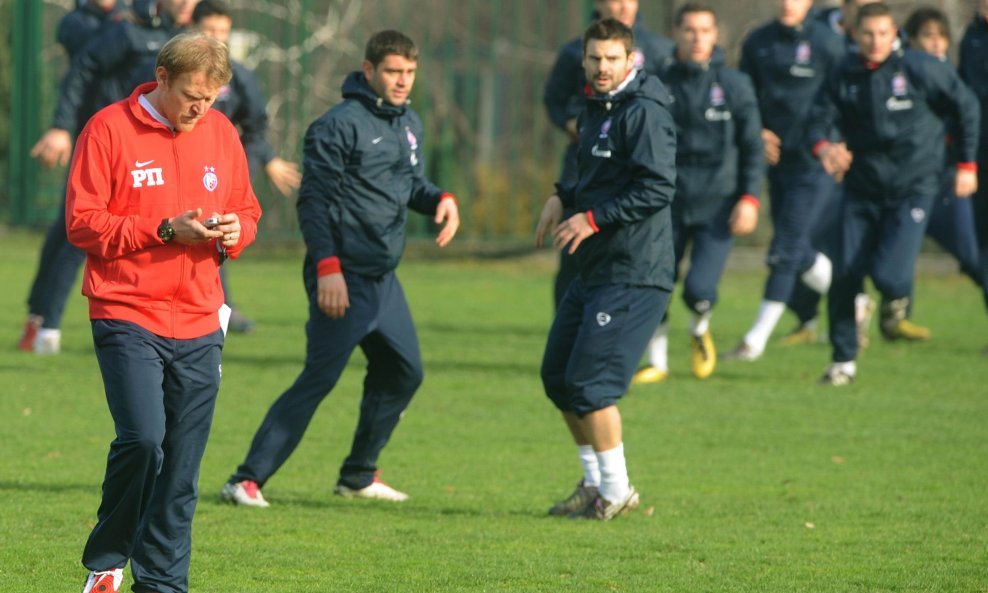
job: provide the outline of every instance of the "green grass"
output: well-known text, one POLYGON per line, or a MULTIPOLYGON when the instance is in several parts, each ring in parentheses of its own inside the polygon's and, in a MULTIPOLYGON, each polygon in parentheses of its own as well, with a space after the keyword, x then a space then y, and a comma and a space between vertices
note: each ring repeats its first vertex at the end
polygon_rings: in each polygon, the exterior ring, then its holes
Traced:
MULTIPOLYGON (((988 591, 988 364, 985 313, 977 292, 956 274, 925 275, 919 282, 914 319, 934 328, 935 340, 921 345, 876 343, 861 357, 858 383, 846 389, 826 389, 813 384, 830 357, 827 346, 772 347, 758 364, 722 364, 713 378, 701 383, 689 376, 684 308, 673 300, 672 375, 667 384, 635 389, 622 403, 629 468, 647 510, 607 524, 585 524, 546 517, 547 506, 568 492, 581 472, 562 423, 541 391, 538 369, 550 316, 550 257, 507 261, 408 261, 399 270, 418 324, 427 378, 381 460, 385 479, 413 495, 405 505, 341 500, 330 493, 355 425, 364 361, 359 353, 315 418, 299 449, 264 491, 273 507, 263 511, 221 505, 217 491, 241 459, 267 407, 301 369, 305 307, 298 257, 262 258, 257 250, 233 266, 233 282, 243 309, 259 322, 255 334, 228 339, 215 424, 203 464, 191 579, 194 592, 404 592, 447 591, 708 592, 988 591)), ((85 575, 78 559, 98 506, 107 447, 113 434, 91 345, 84 298, 73 295, 64 324, 63 355, 43 359, 14 350, 41 236, 8 232, 0 252, 0 345, 0 415, 0 591, 76 591, 85 575)), ((713 327, 721 349, 730 348, 753 319, 764 271, 729 272, 713 327)))

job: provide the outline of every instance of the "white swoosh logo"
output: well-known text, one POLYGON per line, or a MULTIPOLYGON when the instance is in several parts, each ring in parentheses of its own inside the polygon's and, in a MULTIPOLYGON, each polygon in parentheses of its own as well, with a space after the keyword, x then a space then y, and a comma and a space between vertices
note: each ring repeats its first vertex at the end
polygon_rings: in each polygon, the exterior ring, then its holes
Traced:
POLYGON ((145 162, 135 161, 135 168, 141 168, 150 164, 154 162, 153 158, 152 160, 147 161, 145 162))
POLYGON ((382 141, 384 137, 382 136, 372 140, 372 144, 377 144, 382 141))

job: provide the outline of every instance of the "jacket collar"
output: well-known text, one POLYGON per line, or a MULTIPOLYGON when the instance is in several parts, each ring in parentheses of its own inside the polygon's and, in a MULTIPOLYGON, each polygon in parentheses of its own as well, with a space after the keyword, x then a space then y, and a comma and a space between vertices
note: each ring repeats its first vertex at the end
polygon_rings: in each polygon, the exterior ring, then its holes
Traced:
POLYGON ((127 101, 130 112, 140 123, 146 126, 172 133, 171 129, 148 113, 140 103, 139 98, 143 95, 147 94, 156 89, 158 85, 157 82, 148 82, 141 85, 134 89, 127 101))

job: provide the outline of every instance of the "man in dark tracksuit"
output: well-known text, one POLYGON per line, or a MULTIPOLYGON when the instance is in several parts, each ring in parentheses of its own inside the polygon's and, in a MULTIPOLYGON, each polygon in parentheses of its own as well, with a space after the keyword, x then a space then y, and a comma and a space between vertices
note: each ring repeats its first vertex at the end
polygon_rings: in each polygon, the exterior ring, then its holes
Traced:
MULTIPOLYGON (((549 117, 553 124, 566 133, 570 141, 564 154, 562 171, 560 175, 561 183, 572 183, 576 181, 576 155, 577 145, 576 122, 586 103, 586 80, 582 65, 583 51, 581 38, 575 38, 561 48, 545 85, 544 101, 549 117)), ((636 69, 657 75, 662 63, 674 50, 674 44, 669 38, 647 31, 638 18, 638 0, 596 0, 594 18, 613 18, 632 28, 636 44, 633 55, 633 62, 636 69)), ((569 284, 579 271, 576 262, 563 251, 560 255, 560 265, 554 285, 554 303, 558 306, 569 284)))
MULTIPOLYGON (((85 257, 83 252, 68 242, 65 229, 64 205, 55 220, 48 229, 39 259, 37 271, 31 287, 28 299, 28 315, 19 342, 19 349, 29 352, 46 353, 56 353, 60 348, 60 323, 68 294, 85 257)), ((57 31, 57 40, 65 49, 71 61, 90 39, 97 36, 103 27, 119 18, 123 12, 117 7, 117 0, 88 0, 61 18, 57 31)), ((98 110, 97 106, 89 105, 81 111, 72 129, 81 130, 90 116, 98 110)), ((68 160, 68 151, 55 157, 62 164, 68 160)), ((40 143, 32 151, 32 155, 42 157, 40 143)))
MULTIPOLYGON (((811 105, 828 72, 844 53, 842 40, 817 21, 806 18, 812 3, 808 0, 798 2, 781 3, 777 19, 755 30, 743 43, 740 69, 751 77, 758 97, 764 132, 766 158, 771 167, 768 174, 773 235, 767 258, 769 270, 761 305, 754 324, 728 358, 755 360, 761 356, 776 325, 799 285, 807 284, 818 294, 828 291, 830 278, 830 261, 812 242, 816 223, 830 210, 835 208, 836 186, 805 146, 805 131, 811 105)), ((808 307, 814 314, 817 303, 813 301, 808 307)))
MULTIPOLYGON (((267 138, 268 120, 266 101, 253 72, 239 62, 231 61, 233 69, 233 79, 221 89, 213 108, 223 113, 238 128, 251 171, 262 168, 276 188, 286 197, 299 187, 301 177, 296 164, 277 157, 267 138)), ((233 22, 229 7, 221 0, 203 0, 198 2, 193 12, 193 23, 198 30, 228 44, 233 22)), ((220 276, 226 298, 226 304, 230 307, 229 332, 248 333, 253 330, 254 323, 242 313, 233 301, 229 281, 229 266, 222 266, 220 276)))
MULTIPOLYGON (((979 189, 973 198, 973 202, 980 254, 980 274, 986 305, 988 305, 988 0, 979 0, 977 14, 965 32, 960 49, 960 61, 959 70, 962 78, 977 96, 981 107, 981 140, 977 157, 979 180, 979 189)), ((988 355, 988 347, 984 352, 988 355)))
MULTIPOLYGON (((709 327, 711 314, 717 301, 717 287, 736 235, 751 233, 757 224, 760 191, 765 171, 761 134, 762 126, 754 91, 749 76, 725 66, 721 52, 714 52, 718 33, 715 13, 710 7, 699 3, 687 3, 675 15, 676 54, 668 57, 660 76, 674 98, 670 110, 677 126, 677 182, 676 199, 672 209, 677 274, 687 246, 691 244, 689 271, 684 281, 683 298, 691 312, 692 372, 697 378, 705 379, 713 373, 716 362, 716 351, 709 327)), ((668 322, 665 318, 648 345, 649 364, 634 375, 635 384, 660 382, 668 376, 668 322)))
POLYGON ((860 54, 847 56, 830 75, 815 104, 808 138, 826 170, 834 175, 846 171, 833 285, 829 294, 830 336, 833 347, 833 362, 821 379, 822 384, 845 385, 855 379, 858 342, 854 316, 854 299, 868 274, 883 296, 882 323, 884 332, 893 332, 906 318, 916 259, 933 202, 939 190, 939 176, 944 158, 945 117, 958 122, 958 133, 954 140, 962 162, 958 165, 956 195, 969 196, 977 187, 975 158, 978 139, 979 109, 953 69, 926 53, 893 49, 897 31, 890 8, 882 2, 861 7, 855 24, 860 54), (829 142, 831 129, 838 129, 847 145, 829 142))
POLYGON ((536 243, 541 245, 546 234, 552 232, 555 246, 577 254, 580 272, 566 292, 549 334, 540 373, 546 393, 560 411, 576 443, 585 474, 572 494, 549 509, 550 514, 605 521, 638 507, 640 497, 628 479, 617 402, 626 391, 646 343, 665 312, 673 282, 673 252, 670 207, 675 191, 675 125, 668 111, 669 93, 657 78, 634 69, 632 30, 613 18, 595 22, 584 35, 584 61, 586 74, 593 93, 579 122, 577 183, 557 185, 558 195, 548 199, 538 223, 536 243), (561 223, 564 207, 577 212, 561 223))
POLYGON ((350 74, 342 86, 345 100, 314 122, 306 133, 304 174, 298 201, 299 222, 307 247, 303 276, 310 303, 305 367, 293 385, 275 401, 255 436, 246 458, 223 488, 222 497, 230 502, 251 506, 269 506, 259 490, 295 450, 317 408, 336 383, 353 351, 359 346, 369 360, 360 415, 350 454, 343 463, 335 492, 343 496, 403 501, 408 497, 377 478, 377 459, 422 380, 423 372, 414 325, 395 270, 404 249, 407 208, 435 217, 436 223, 447 221, 436 241, 444 247, 454 236, 459 221, 455 198, 430 183, 424 176, 421 119, 406 103, 414 80, 418 52, 413 42, 398 31, 382 31, 368 40, 362 71, 350 74))
MULTIPOLYGON (((136 23, 128 18, 108 18, 74 56, 69 71, 63 79, 52 126, 32 149, 32 154, 48 167, 67 163, 72 149, 72 135, 79 132, 91 116, 100 109, 127 97, 136 85, 153 80, 155 57, 162 46, 181 30, 176 19, 186 19, 184 5, 190 0, 169 0, 160 3, 164 10, 158 15, 158 3, 145 0, 133 3, 136 23), (133 74, 139 71, 145 74, 138 80, 133 74)), ((67 299, 85 257, 65 239, 64 208, 50 229, 42 252, 37 279, 33 287, 30 300, 38 303, 39 312, 30 318, 21 342, 21 348, 51 355, 60 351, 60 322, 67 299), (27 347, 29 330, 33 324, 37 335, 32 347, 27 347)))

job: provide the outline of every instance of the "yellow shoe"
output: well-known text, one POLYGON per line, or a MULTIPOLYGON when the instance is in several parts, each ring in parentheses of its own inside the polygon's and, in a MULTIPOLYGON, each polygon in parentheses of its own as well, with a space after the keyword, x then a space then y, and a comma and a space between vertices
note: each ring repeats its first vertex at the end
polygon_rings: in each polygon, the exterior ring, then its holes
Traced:
POLYGON ((668 371, 661 370, 653 366, 646 366, 636 372, 632 379, 632 384, 636 385, 661 383, 667 379, 669 374, 668 371))
POLYGON ((897 321, 883 322, 881 326, 883 336, 889 340, 901 339, 911 341, 921 341, 930 340, 932 333, 930 329, 916 324, 907 319, 902 319, 897 321))
POLYGON ((815 328, 804 325, 801 325, 785 336, 781 340, 782 345, 789 346, 793 346, 811 344, 815 344, 818 340, 818 336, 815 328))
POLYGON ((710 331, 709 330, 701 336, 691 336, 692 347, 691 366, 693 374, 699 379, 705 379, 713 374, 716 364, 716 351, 710 331))

